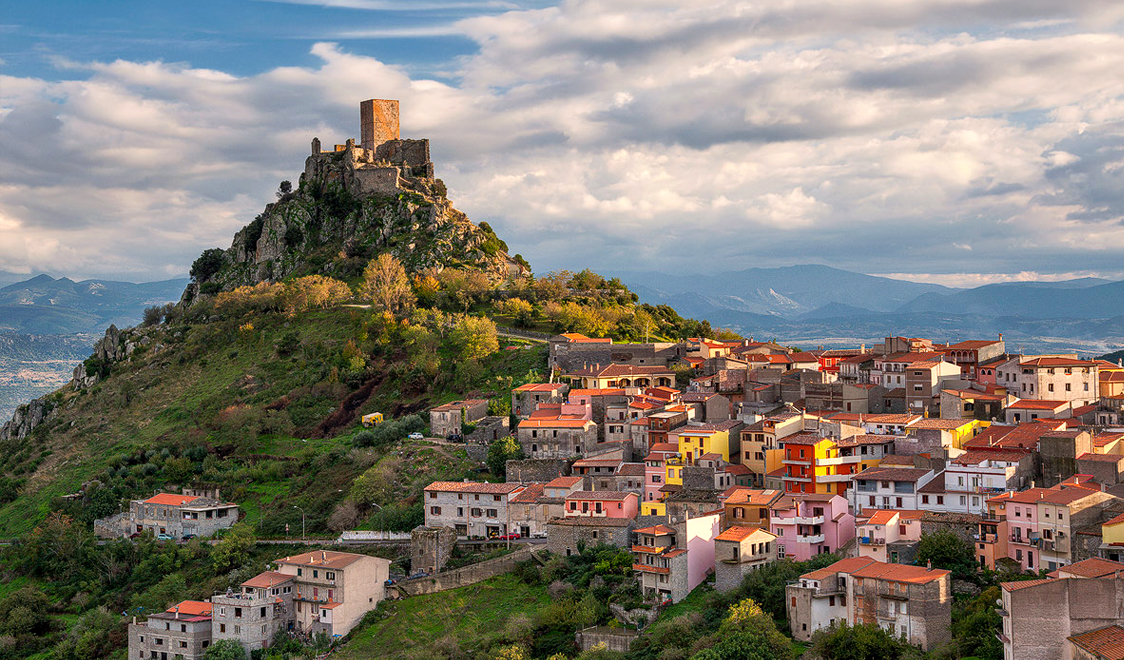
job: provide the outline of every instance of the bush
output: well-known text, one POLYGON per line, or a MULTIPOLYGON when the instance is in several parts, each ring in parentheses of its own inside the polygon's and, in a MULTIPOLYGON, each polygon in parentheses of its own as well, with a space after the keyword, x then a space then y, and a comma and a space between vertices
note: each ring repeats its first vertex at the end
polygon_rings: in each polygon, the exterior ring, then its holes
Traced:
POLYGON ((152 306, 154 307, 149 307, 144 310, 142 324, 147 327, 159 324, 164 316, 164 308, 159 306, 152 306))
POLYGON ((223 250, 218 248, 212 248, 206 250, 194 261, 190 270, 190 276, 194 281, 202 283, 206 281, 220 270, 225 262, 225 254, 223 250))

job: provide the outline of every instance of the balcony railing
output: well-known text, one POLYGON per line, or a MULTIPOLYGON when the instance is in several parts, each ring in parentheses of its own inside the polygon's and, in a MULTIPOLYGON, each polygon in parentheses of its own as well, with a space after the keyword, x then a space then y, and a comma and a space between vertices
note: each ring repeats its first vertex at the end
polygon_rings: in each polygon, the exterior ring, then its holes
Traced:
POLYGON ((816 464, 819 466, 827 466, 851 464, 856 464, 861 462, 865 458, 869 460, 871 456, 863 456, 845 456, 817 459, 816 464))
POLYGON ((886 541, 884 537, 864 536, 859 538, 859 542, 863 545, 869 545, 876 546, 885 545, 886 541))
POLYGON ((817 515, 815 516, 797 516, 790 518, 779 518, 778 521, 785 524, 813 525, 822 525, 825 521, 825 517, 822 515, 817 515))
POLYGON ((813 544, 820 543, 824 542, 825 538, 825 534, 820 534, 816 535, 800 535, 796 537, 797 541, 803 543, 813 544))
POLYGON ((829 475, 820 475, 816 477, 816 481, 824 483, 831 482, 848 482, 852 480, 854 475, 850 474, 833 474, 829 475))

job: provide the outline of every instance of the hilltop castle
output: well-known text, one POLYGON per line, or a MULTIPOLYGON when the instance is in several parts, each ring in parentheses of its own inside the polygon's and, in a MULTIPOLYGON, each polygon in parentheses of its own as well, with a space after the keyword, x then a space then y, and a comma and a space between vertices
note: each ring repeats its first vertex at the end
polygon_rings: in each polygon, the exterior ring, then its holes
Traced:
POLYGON ((399 100, 371 99, 360 102, 360 145, 356 146, 354 138, 348 138, 344 144, 335 144, 333 151, 322 151, 319 137, 312 140, 311 154, 306 162, 302 180, 320 179, 326 182, 338 180, 351 192, 358 195, 394 195, 402 191, 444 191, 444 184, 434 178, 434 168, 430 159, 428 139, 401 139, 399 124, 399 100))

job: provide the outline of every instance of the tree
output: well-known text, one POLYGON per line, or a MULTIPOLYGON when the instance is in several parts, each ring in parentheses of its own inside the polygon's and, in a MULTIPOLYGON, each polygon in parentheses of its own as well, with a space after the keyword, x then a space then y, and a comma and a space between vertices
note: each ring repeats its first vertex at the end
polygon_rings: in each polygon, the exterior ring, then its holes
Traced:
POLYGON ((223 250, 218 248, 212 248, 204 251, 193 263, 189 273, 190 277, 196 282, 201 283, 206 281, 221 269, 225 261, 225 254, 223 250))
POLYGON ((448 337, 451 347, 458 353, 458 357, 463 360, 479 359, 490 355, 498 350, 497 330, 494 322, 486 317, 461 316, 456 321, 448 337))
POLYGON ((369 263, 365 269, 359 288, 359 296, 370 300, 375 308, 393 313, 407 309, 415 303, 415 295, 401 263, 393 256, 388 253, 383 253, 369 263))
POLYGON ((489 470, 494 475, 501 478, 506 478, 506 460, 518 460, 525 457, 521 446, 514 437, 510 436, 494 441, 489 447, 486 458, 486 464, 489 470))
POLYGON ((245 523, 241 523, 233 526, 218 544, 214 546, 211 556, 213 566, 216 572, 222 573, 239 567, 248 561, 250 551, 257 542, 251 526, 245 523))
POLYGON ((162 307, 158 306, 153 306, 145 309, 143 313, 143 319, 142 324, 147 327, 159 324, 163 317, 164 311, 162 307))
POLYGON ((813 637, 809 656, 830 660, 897 660, 913 650, 909 645, 892 637, 888 632, 879 626, 860 624, 851 627, 845 623, 840 626, 818 631, 813 637))
POLYGON ((330 277, 318 275, 312 275, 299 278, 285 284, 280 297, 282 307, 286 313, 290 315, 309 310, 336 306, 348 300, 351 296, 351 292, 348 286, 343 282, 330 277))
POLYGON ((213 643, 204 654, 204 660, 245 660, 246 656, 245 650, 241 643, 232 639, 223 639, 213 643))
POLYGON ((953 578, 968 580, 974 580, 977 575, 977 566, 973 546, 952 532, 948 531, 922 534, 919 544, 915 560, 918 565, 926 565, 931 561, 932 567, 951 571, 953 578))
POLYGON ((730 606, 728 613, 720 627, 718 637, 720 641, 711 648, 695 655, 692 660, 789 660, 792 656, 791 645, 786 637, 778 631, 772 618, 752 599, 746 598, 730 606))

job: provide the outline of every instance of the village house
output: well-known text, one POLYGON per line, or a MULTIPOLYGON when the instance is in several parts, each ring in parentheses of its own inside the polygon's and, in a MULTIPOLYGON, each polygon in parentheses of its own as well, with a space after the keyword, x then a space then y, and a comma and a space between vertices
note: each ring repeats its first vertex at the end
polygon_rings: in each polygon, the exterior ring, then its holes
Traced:
POLYGON ((974 419, 986 421, 1005 419, 1004 411, 1007 405, 1016 399, 1007 394, 1005 388, 993 388, 989 391, 968 388, 950 387, 945 385, 940 392, 939 410, 941 419, 974 419))
POLYGON ((526 487, 517 483, 460 482, 438 481, 430 484, 424 488, 425 525, 429 527, 451 527, 456 530, 458 536, 472 538, 489 538, 510 533, 512 524, 511 500, 526 487))
POLYGON ((562 403, 565 399, 565 395, 569 388, 568 384, 560 383, 528 383, 512 389, 512 398, 511 409, 513 414, 520 419, 526 419, 534 412, 540 403, 562 403))
POLYGON ((939 361, 943 361, 943 354, 936 352, 908 351, 878 356, 874 357, 874 365, 870 373, 871 382, 889 389, 906 387, 908 368, 913 365, 939 361))
POLYGON ((631 520, 635 518, 639 511, 639 496, 633 492, 611 491, 576 491, 565 497, 564 517, 618 518, 631 520))
POLYGON ((176 539, 195 536, 209 537, 219 530, 229 528, 237 522, 239 515, 239 508, 237 504, 217 500, 212 498, 185 494, 159 493, 147 499, 131 501, 128 512, 116 514, 107 518, 96 520, 94 524, 94 532, 101 538, 121 538, 147 531, 158 537, 170 537, 176 539))
POLYGON ((970 449, 947 463, 946 469, 918 489, 921 498, 919 508, 929 511, 981 515, 987 511, 987 498, 1009 490, 1020 490, 1028 486, 1035 473, 1034 453, 1028 450, 1017 448, 991 448, 987 449, 970 449))
POLYGON ((976 559, 980 567, 995 571, 998 567, 997 561, 1008 559, 1008 534, 1006 504, 1006 498, 997 497, 986 500, 986 510, 981 515, 978 532, 975 537, 975 551, 976 559))
POLYGON ((968 340, 944 346, 943 352, 949 360, 958 366, 964 378, 975 380, 978 376, 978 368, 981 363, 985 363, 1004 354, 1005 350, 1005 344, 1000 333, 998 340, 968 340))
POLYGON ((128 659, 133 660, 171 660, 178 658, 185 660, 201 660, 212 641, 212 603, 186 600, 169 607, 166 611, 149 615, 146 621, 138 624, 135 619, 128 627, 128 659))
POLYGON ((879 510, 871 514, 869 518, 856 520, 856 535, 859 557, 867 557, 884 563, 912 563, 921 534, 921 524, 922 512, 915 510, 879 510))
POLYGON ((715 563, 715 590, 722 592, 731 591, 739 586, 748 574, 776 560, 776 536, 760 526, 730 526, 715 537, 714 549, 715 563))
POLYGON ((844 623, 877 625, 896 637, 902 637, 910 644, 928 651, 950 640, 952 594, 949 571, 917 566, 882 563, 866 557, 855 557, 841 560, 827 567, 802 575, 797 582, 786 587, 786 601, 792 637, 799 641, 810 641, 813 632, 844 623))
POLYGON ((1001 385, 1021 398, 1071 402, 1075 407, 1095 403, 1098 396, 1099 379, 1098 374, 1099 365, 1096 361, 1077 359, 1075 354, 1050 356, 1015 356, 996 368, 996 384, 1001 385))
POLYGON ((578 387, 585 389, 620 388, 635 387, 643 388, 652 387, 674 387, 676 383, 674 371, 664 366, 642 366, 626 364, 606 364, 575 370, 567 374, 578 387))
POLYGON ((488 399, 472 399, 468 400, 455 401, 430 409, 430 430, 433 435, 440 438, 462 435, 462 429, 466 425, 480 421, 488 415, 488 399))
POLYGON ((911 413, 938 416, 941 398, 940 393, 943 385, 950 381, 958 381, 961 377, 960 367, 952 363, 941 360, 914 362, 909 364, 905 373, 905 393, 907 410, 911 413))
MULTIPOLYGON (((225 593, 216 593, 211 600, 214 607, 212 632, 215 641, 227 639, 239 642, 247 653, 269 647, 278 631, 297 631, 295 599, 297 590, 295 576, 275 571, 266 571, 240 584, 239 590, 228 589, 225 593)), ((312 605, 305 605, 302 609, 309 609, 312 605)), ((306 632, 314 632, 307 629, 301 629, 306 632)))
POLYGON ((780 490, 763 490, 736 486, 727 490, 719 498, 724 507, 723 528, 734 526, 763 527, 768 530, 769 524, 769 509, 785 494, 780 490))
POLYGON ((827 494, 786 494, 770 507, 769 520, 770 531, 777 536, 777 558, 791 558, 797 561, 805 561, 818 554, 834 552, 851 541, 855 532, 855 519, 848 509, 847 501, 842 496, 827 494))
POLYGON ((704 580, 715 567, 715 540, 719 532, 719 512, 712 512, 705 515, 684 518, 670 525, 661 524, 636 530, 636 543, 632 547, 634 559, 633 571, 637 575, 644 598, 657 598, 661 601, 679 602, 704 580))
POLYGON ((791 435, 803 432, 807 422, 814 422, 817 418, 807 416, 798 412, 788 412, 782 414, 774 415, 751 424, 741 430, 740 461, 754 475, 752 485, 759 487, 764 486, 764 475, 781 467, 784 453, 778 442, 791 435))
MULTIPOLYGON (((678 445, 666 443, 658 443, 652 445, 648 454, 645 458, 645 479, 643 496, 644 510, 644 515, 663 515, 662 506, 656 507, 650 507, 661 502, 665 493, 661 490, 668 484, 669 469, 668 464, 670 459, 678 459, 678 445)), ((680 479, 676 479, 675 483, 682 484, 680 479)))
MULTIPOLYGON (((517 429, 517 438, 527 458, 570 458, 583 455, 596 447, 598 439, 598 425, 592 420, 592 407, 588 399, 580 402, 540 404, 528 419, 521 421, 517 429)), ((575 398, 571 392, 571 401, 575 398)))
POLYGON ((1072 417, 1072 407, 1070 401, 1054 400, 1026 399, 1019 399, 1008 404, 1004 411, 1004 421, 1008 424, 1017 424, 1042 419, 1055 419, 1072 417))

